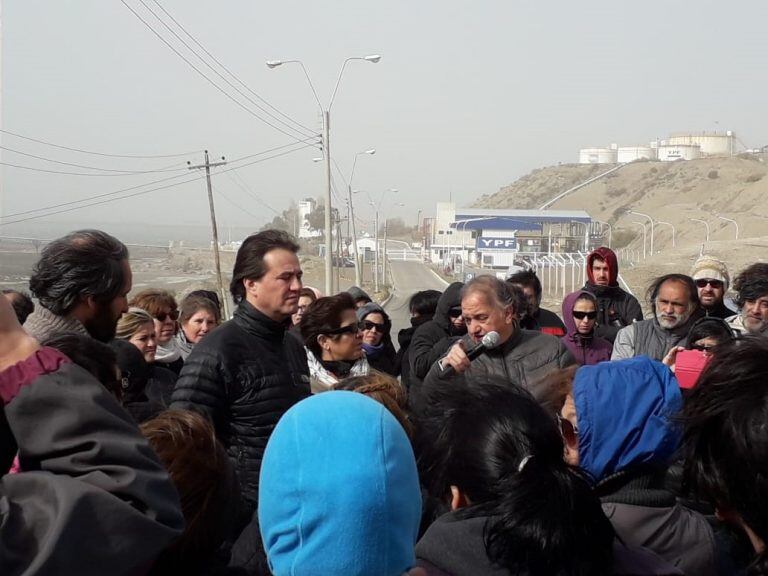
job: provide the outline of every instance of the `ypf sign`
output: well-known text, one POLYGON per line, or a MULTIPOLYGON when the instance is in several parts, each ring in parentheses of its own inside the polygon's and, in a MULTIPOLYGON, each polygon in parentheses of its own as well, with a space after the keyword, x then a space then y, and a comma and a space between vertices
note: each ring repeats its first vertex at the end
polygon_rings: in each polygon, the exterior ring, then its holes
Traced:
POLYGON ((517 240, 513 238, 485 237, 479 237, 476 244, 476 248, 479 252, 498 251, 517 251, 517 240))

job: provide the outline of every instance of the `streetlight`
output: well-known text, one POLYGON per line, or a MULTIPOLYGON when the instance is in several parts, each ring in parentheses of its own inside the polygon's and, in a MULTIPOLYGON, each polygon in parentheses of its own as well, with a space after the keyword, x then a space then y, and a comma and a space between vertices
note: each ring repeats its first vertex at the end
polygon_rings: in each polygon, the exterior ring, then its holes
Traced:
MULTIPOLYGON (((387 258, 388 226, 388 222, 387 215, 385 212, 384 219, 384 250, 382 268, 382 280, 385 286, 387 285, 387 258)), ((394 206, 403 207, 406 205, 403 203, 395 203, 394 206)))
POLYGON ((631 210, 628 210, 628 213, 631 214, 647 218, 650 223, 650 253, 652 257, 654 253, 654 222, 652 217, 646 214, 631 210))
POLYGON ((374 210, 375 242, 376 249, 374 255, 374 292, 379 292, 379 248, 380 250, 379 241, 379 211, 384 198, 387 192, 396 193, 399 191, 395 188, 391 188, 382 192, 382 193, 378 203, 374 202, 369 193, 368 195, 370 204, 374 210))
POLYGON ((362 155, 372 155, 376 153, 376 149, 372 148, 355 154, 351 173, 348 185, 349 219, 351 224, 352 238, 352 242, 354 249, 355 277, 355 284, 358 286, 362 286, 362 265, 359 258, 359 253, 356 238, 356 232, 354 216, 354 211, 352 193, 352 183, 354 176, 356 166, 357 158, 362 155))
POLYGON ((671 223, 663 221, 656 221, 657 226, 658 225, 666 225, 670 227, 672 232, 672 247, 675 248, 676 246, 676 231, 675 227, 671 223))
POLYGON ((268 68, 273 69, 284 64, 295 63, 300 65, 309 84, 323 117, 323 151, 325 163, 325 219, 325 292, 329 295, 334 293, 333 286, 333 262, 330 247, 332 239, 331 198, 330 129, 330 112, 342 78, 347 63, 353 60, 362 60, 377 64, 381 60, 381 55, 369 55, 361 57, 352 57, 345 59, 340 70, 336 83, 327 108, 324 108, 319 98, 306 67, 301 60, 272 60, 265 62, 268 68))
POLYGON ((691 221, 697 222, 703 224, 705 224, 704 225, 706 229, 706 233, 705 242, 708 242, 710 238, 710 227, 707 221, 701 219, 691 218, 687 218, 691 221))
POLYGON ((631 223, 642 226, 643 230, 643 259, 646 259, 646 244, 647 230, 647 226, 644 222, 634 221, 631 223))
POLYGON ((732 223, 735 227, 735 240, 739 240, 739 228, 738 223, 734 220, 733 219, 717 215, 717 218, 727 222, 732 223))

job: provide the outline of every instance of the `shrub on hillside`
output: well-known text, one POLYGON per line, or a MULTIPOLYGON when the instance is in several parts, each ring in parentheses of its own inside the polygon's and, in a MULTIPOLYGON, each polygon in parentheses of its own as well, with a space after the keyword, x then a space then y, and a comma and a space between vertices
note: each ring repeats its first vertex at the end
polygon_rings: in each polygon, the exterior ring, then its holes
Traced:
POLYGON ((718 170, 711 170, 710 172, 709 170, 708 177, 710 179, 717 179, 719 176, 718 170))

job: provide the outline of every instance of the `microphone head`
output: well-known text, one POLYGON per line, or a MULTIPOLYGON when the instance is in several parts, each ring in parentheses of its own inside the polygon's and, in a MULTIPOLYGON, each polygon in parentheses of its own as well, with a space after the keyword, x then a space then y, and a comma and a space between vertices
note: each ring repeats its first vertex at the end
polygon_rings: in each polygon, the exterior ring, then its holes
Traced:
POLYGON ((495 331, 491 331, 484 335, 480 343, 487 349, 492 349, 496 347, 500 344, 500 337, 499 333, 495 331))

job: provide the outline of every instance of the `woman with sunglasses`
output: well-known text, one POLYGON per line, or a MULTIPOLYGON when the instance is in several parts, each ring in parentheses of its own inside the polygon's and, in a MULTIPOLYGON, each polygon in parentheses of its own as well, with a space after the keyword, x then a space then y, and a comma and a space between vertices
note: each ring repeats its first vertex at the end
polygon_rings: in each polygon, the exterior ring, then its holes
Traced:
POLYGON ((591 365, 610 360, 612 351, 611 343, 595 334, 598 310, 598 305, 596 297, 588 291, 578 291, 565 296, 562 307, 563 313, 563 320, 567 329, 566 335, 562 337, 563 342, 580 365, 591 365))
POLYGON ((178 331, 177 321, 179 317, 178 305, 173 295, 169 291, 158 289, 148 289, 138 293, 129 303, 130 306, 140 308, 148 312, 154 319, 157 348, 155 356, 155 362, 171 370, 178 375, 180 372, 184 362, 175 338, 178 331))
POLYGON ((362 335, 362 346, 367 360, 372 369, 394 376, 398 376, 399 372, 396 360, 396 352, 391 339, 391 321, 389 317, 380 305, 372 302, 359 307, 356 312, 362 335))
POLYGON ((301 323, 301 332, 307 352, 307 358, 310 375, 310 383, 312 394, 333 389, 339 381, 349 376, 367 375, 370 368, 363 350, 363 340, 356 313, 354 299, 347 293, 343 292, 334 296, 321 298, 310 305, 304 313, 301 323))

